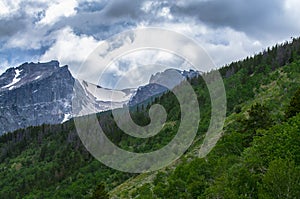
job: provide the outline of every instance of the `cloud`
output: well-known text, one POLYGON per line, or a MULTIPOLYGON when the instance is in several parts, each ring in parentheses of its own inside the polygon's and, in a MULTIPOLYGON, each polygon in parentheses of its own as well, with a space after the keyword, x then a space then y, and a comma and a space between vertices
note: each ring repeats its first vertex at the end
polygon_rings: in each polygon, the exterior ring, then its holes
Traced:
MULTIPOLYGON (((183 34, 198 42, 209 54, 218 67, 262 50, 266 47, 290 38, 299 36, 300 28, 300 0, 267 0, 263 1, 255 0, 251 1, 241 0, 192 0, 188 1, 132 0, 72 0, 68 1, 54 0, 1 0, 0 5, 0 65, 8 66, 24 61, 48 61, 56 58, 63 64, 68 64, 73 72, 77 71, 81 62, 85 60, 90 52, 105 40, 118 33, 138 27, 157 27, 169 29, 183 34)), ((138 67, 141 56, 145 60, 165 59, 156 53, 147 53, 147 55, 137 54, 121 61, 109 70, 105 79, 110 85, 119 80, 120 75, 126 76, 131 70, 133 75, 142 77, 144 83, 147 79, 146 73, 142 73, 138 67)), ((106 51, 110 51, 123 47, 124 43, 121 38, 111 46, 107 46, 106 51)), ((170 62, 171 58, 164 63, 176 66, 181 62, 170 62)), ((189 49, 182 44, 182 50, 189 49)), ((148 71, 153 72, 150 67, 148 71)))
MULTIPOLYGON (((249 36, 245 33, 240 31, 235 30, 229 27, 223 27, 213 28, 210 26, 192 19, 187 22, 183 20, 182 22, 172 23, 158 23, 155 27, 159 28, 163 28, 171 30, 181 34, 193 40, 208 53, 208 54, 217 67, 220 67, 227 63, 229 63, 234 60, 238 60, 246 57, 262 50, 267 46, 275 44, 267 40, 265 41, 261 41, 258 39, 249 36)), ((208 70, 205 66, 203 70, 208 70)), ((141 25, 140 28, 145 26, 141 25)), ((181 45, 184 47, 184 44, 181 45)))
POLYGON ((169 68, 189 69, 193 67, 189 64, 187 65, 183 65, 185 60, 175 55, 165 51, 150 49, 143 49, 134 51, 124 55, 109 65, 101 79, 98 84, 113 88, 121 89, 128 88, 132 88, 149 83, 150 75, 159 72, 163 71, 169 68), (113 73, 114 79, 110 79, 110 77, 113 73))
POLYGON ((36 49, 32 43, 37 43, 32 40, 42 40, 46 33, 49 29, 47 30, 43 28, 36 26, 36 22, 37 22, 41 19, 43 12, 47 7, 48 3, 45 1, 41 0, 34 2, 30 0, 26 1, 23 0, 9 1, 4 0, 2 3, 10 12, 7 14, 0 15, 0 41, 6 41, 6 44, 2 45, 6 48, 13 48, 18 47, 23 48, 27 48, 31 49, 32 48, 36 49))
POLYGON ((0 2, 0 15, 7 15, 9 13, 9 9, 5 4, 4 2, 0 2))
POLYGON ((85 61, 85 60, 100 43, 99 41, 95 40, 92 36, 82 35, 76 35, 70 27, 67 27, 54 33, 56 37, 55 42, 41 57, 39 61, 59 60, 62 65, 69 65, 73 73, 77 73, 76 72, 81 63, 85 61))
POLYGON ((108 17, 106 18, 116 19, 120 20, 118 19, 130 18, 135 20, 139 20, 139 18, 143 16, 141 15, 142 11, 140 9, 142 1, 136 0, 113 0, 115 1, 110 1, 104 10, 104 16, 108 17))
POLYGON ((99 40, 103 40, 115 34, 131 28, 135 27, 135 22, 128 19, 129 20, 123 19, 124 20, 118 19, 112 20, 107 18, 103 15, 103 11, 101 10, 96 10, 98 11, 90 12, 82 12, 70 17, 66 18, 63 20, 58 21, 57 23, 52 26, 52 29, 59 29, 63 28, 67 26, 71 27, 77 34, 85 34, 90 35, 98 39, 99 40))
POLYGON ((24 15, 20 14, 18 15, 16 15, 8 17, 2 18, 0 21, 0 40, 2 40, 6 39, 6 38, 14 35, 19 32, 26 27, 29 21, 25 18, 27 17, 24 18, 24 15))
POLYGON ((208 29, 209 33, 206 37, 199 37, 197 38, 202 45, 204 49, 208 52, 215 64, 219 67, 223 66, 225 63, 229 63, 235 60, 239 60, 262 50, 269 45, 273 45, 273 43, 261 43, 260 41, 247 36, 244 32, 240 32, 230 28, 221 28, 216 30, 212 29, 208 29))
POLYGON ((6 0, 2 0, 0 3, 0 16, 6 16, 18 10, 19 10, 20 6, 19 6, 21 2, 20 0, 12 1, 6 0))
POLYGON ((48 7, 49 8, 45 11, 45 15, 38 23, 38 24, 47 25, 51 25, 58 21, 61 17, 68 17, 72 16, 76 14, 76 10, 74 9, 78 6, 78 2, 75 0, 67 0, 69 1, 65 1, 57 2, 48 7))
MULTIPOLYGON (((252 36, 258 37, 262 37, 263 35, 270 36, 272 32, 274 37, 285 35, 295 28, 293 24, 289 23, 290 15, 289 10, 284 9, 284 3, 287 1, 277 0, 267 0, 263 1, 257 0, 250 1, 242 0, 208 0, 204 1, 189 1, 172 4, 170 9, 172 14, 179 17, 194 18, 215 28, 222 27, 229 27, 238 31, 244 32, 252 36), (273 34, 275 30, 277 34, 273 34)), ((299 8, 299 3, 297 3, 299 8)))

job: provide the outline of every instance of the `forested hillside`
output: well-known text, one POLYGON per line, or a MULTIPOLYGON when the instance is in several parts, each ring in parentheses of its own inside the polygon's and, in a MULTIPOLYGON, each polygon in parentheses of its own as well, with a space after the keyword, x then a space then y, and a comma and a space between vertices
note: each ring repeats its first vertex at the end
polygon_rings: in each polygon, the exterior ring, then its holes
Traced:
MULTIPOLYGON (((201 112, 201 120, 198 131, 198 135, 190 149, 177 161, 168 167, 159 171, 139 175, 120 172, 106 167, 92 157, 82 145, 72 120, 60 125, 45 125, 18 130, 0 137, 1 152, 0 157, 0 198, 96 198, 100 196, 107 197, 106 191, 113 198, 292 198, 297 198, 300 194, 300 117, 299 113, 300 63, 300 39, 293 39, 293 41, 278 45, 252 57, 231 64, 220 69, 225 84, 227 99, 227 117, 222 137, 206 158, 198 158, 198 152, 208 127, 210 116, 210 103, 209 94, 205 84, 201 77, 189 79, 197 95, 201 112)), ((137 139, 124 134, 116 125, 109 111, 98 114, 100 123, 108 137, 117 145, 129 151, 142 152, 157 150, 169 142, 177 132, 181 115, 178 103, 173 93, 169 92, 153 101, 164 106, 168 114, 167 121, 162 131, 156 136, 146 139, 137 139)), ((132 117, 137 124, 142 125, 149 123, 148 111, 151 105, 146 106, 142 105, 132 110, 132 117)))

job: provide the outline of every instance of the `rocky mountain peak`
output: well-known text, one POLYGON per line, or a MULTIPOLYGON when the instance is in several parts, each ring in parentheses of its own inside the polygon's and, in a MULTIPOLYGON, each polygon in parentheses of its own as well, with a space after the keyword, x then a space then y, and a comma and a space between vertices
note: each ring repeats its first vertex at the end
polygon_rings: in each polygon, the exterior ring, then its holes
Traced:
POLYGON ((166 69, 165 71, 156 73, 156 74, 150 76, 149 84, 139 87, 136 93, 131 99, 129 103, 130 107, 135 105, 146 101, 152 97, 158 96, 161 95, 168 90, 172 89, 178 85, 183 81, 187 79, 192 79, 190 78, 198 77, 201 73, 198 71, 191 70, 187 71, 186 70, 182 71, 177 69, 170 68, 172 69, 166 69))
POLYGON ((60 67, 58 61, 53 61, 45 63, 25 63, 15 68, 11 68, 7 70, 0 77, 0 134, 6 132, 33 125, 40 125, 44 123, 48 123, 52 124, 59 123, 64 120, 66 114, 71 114, 71 104, 74 82, 75 80, 69 71, 67 66, 60 67))
POLYGON ((0 77, 0 134, 22 128, 39 125, 44 123, 51 124, 61 123, 68 120, 73 116, 79 116, 82 114, 89 114, 117 108, 121 108, 125 105, 133 106, 166 92, 169 88, 173 88, 185 79, 199 75, 198 71, 182 71, 174 69, 168 69, 151 76, 148 84, 137 89, 132 89, 114 90, 101 87, 101 86, 92 84, 83 80, 75 79, 71 74, 67 66, 60 66, 59 61, 51 61, 46 63, 25 63, 17 67, 7 69, 0 77), (72 103, 74 99, 79 99, 78 107, 74 113, 72 107, 72 103), (88 110, 88 112, 81 112, 81 110, 88 110))
MULTIPOLYGON (((40 80, 48 77, 59 70, 63 70, 62 68, 67 68, 67 66, 65 66, 61 68, 59 67, 59 62, 57 61, 50 61, 52 62, 42 63, 25 63, 15 68, 11 68, 7 69, 5 73, 3 73, 0 77, 0 92, 3 91, 12 90, 20 87, 26 84, 34 81, 38 81, 40 80)), ((67 72, 69 71, 64 71, 67 72)))

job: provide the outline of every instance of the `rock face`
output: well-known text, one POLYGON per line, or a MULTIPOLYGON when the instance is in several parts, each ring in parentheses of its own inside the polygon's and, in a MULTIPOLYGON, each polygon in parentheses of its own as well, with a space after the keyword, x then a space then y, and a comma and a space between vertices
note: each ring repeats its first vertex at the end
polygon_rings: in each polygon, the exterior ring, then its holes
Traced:
POLYGON ((77 92, 76 93, 80 100, 78 111, 84 107, 91 107, 88 113, 100 112, 114 108, 120 108, 127 104, 136 89, 126 89, 121 91, 111 90, 80 80, 75 79, 71 74, 67 66, 60 67, 58 61, 52 61, 47 63, 25 63, 16 68, 10 68, 0 76, 0 134, 22 128, 39 125, 44 123, 51 124, 61 123, 71 118, 81 114, 74 114, 72 106, 74 94, 74 87, 77 92))
POLYGON ((200 76, 200 72, 192 70, 186 71, 182 71, 175 69, 168 69, 163 72, 159 72, 154 75, 152 75, 149 81, 149 84, 142 86, 138 88, 136 93, 131 99, 129 103, 130 107, 146 101, 150 99, 152 97, 161 95, 165 92, 169 90, 172 90, 175 86, 179 85, 182 81, 196 77, 200 76))
POLYGON ((25 63, 15 68, 9 68, 0 77, 0 134, 22 128, 44 124, 55 124, 64 122, 74 116, 79 116, 108 110, 117 108, 121 108, 125 105, 132 106, 150 99, 163 93, 179 84, 184 80, 199 75, 197 71, 181 71, 173 69, 169 69, 163 72, 151 76, 149 84, 135 89, 113 90, 101 87, 82 80, 75 79, 71 74, 67 66, 60 67, 58 61, 53 61, 46 63, 25 63))
POLYGON ((5 73, 0 76, 0 134, 6 132, 34 125, 40 125, 44 123, 48 123, 52 124, 59 123, 67 119, 66 117, 71 114, 71 102, 74 82, 75 80, 70 73, 67 66, 59 67, 59 63, 56 61, 50 61, 52 62, 42 64, 26 63, 16 68, 10 68, 5 73))
POLYGON ((79 116, 86 115, 99 112, 118 108, 122 108, 123 106, 127 105, 129 101, 132 96, 136 91, 136 89, 113 90, 111 89, 101 87, 101 86, 90 83, 83 80, 76 80, 74 85, 75 91, 74 89, 73 108, 73 116, 79 116))

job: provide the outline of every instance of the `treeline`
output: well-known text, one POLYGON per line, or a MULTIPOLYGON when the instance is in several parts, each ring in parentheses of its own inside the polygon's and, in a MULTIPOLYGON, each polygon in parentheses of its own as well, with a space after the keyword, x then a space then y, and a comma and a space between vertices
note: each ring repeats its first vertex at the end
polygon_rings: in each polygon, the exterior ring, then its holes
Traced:
POLYGON ((291 42, 287 41, 282 44, 276 44, 275 46, 267 48, 267 49, 253 56, 248 57, 243 60, 232 63, 224 67, 219 70, 223 77, 227 78, 231 76, 237 72, 242 69, 247 71, 247 75, 249 76, 254 73, 268 72, 273 71, 278 68, 294 62, 295 60, 299 60, 300 52, 300 38, 293 38, 291 42))
POLYGON ((300 194, 300 111, 299 107, 300 103, 300 87, 295 94, 286 110, 286 119, 284 122, 277 124, 271 119, 270 111, 266 106, 259 104, 254 104, 248 111, 248 117, 240 118, 227 128, 222 138, 217 144, 211 153, 205 158, 183 159, 181 164, 176 167, 175 171, 170 170, 158 173, 152 183, 147 183, 140 187, 130 195, 134 198, 223 198, 295 198, 299 198, 300 194))
MULTIPOLYGON (((224 78, 227 98, 227 115, 233 118, 224 130, 224 135, 210 154, 204 159, 190 157, 182 160, 175 170, 169 169, 159 172, 153 182, 147 183, 131 192, 127 191, 117 196, 124 197, 128 194, 134 198, 298 198, 300 189, 299 178, 287 178, 291 181, 286 181, 285 175, 290 176, 292 172, 299 172, 299 157, 298 153, 300 145, 299 137, 299 115, 294 118, 289 118, 299 112, 299 89, 294 96, 294 92, 300 87, 300 61, 299 50, 300 44, 299 39, 295 39, 291 42, 276 46, 250 58, 232 64, 220 70, 224 78), (251 160, 256 161, 254 165, 249 166, 251 160), (273 184, 274 178, 281 179, 273 184), (279 189, 271 194, 271 189, 279 189), (257 156, 255 152, 260 152, 261 156, 257 156), (281 56, 285 53, 292 56, 281 56), (260 142, 265 139, 271 142, 260 142), (281 169, 277 173, 276 166, 281 169), (249 107, 249 103, 254 105, 249 107), (263 150, 264 146, 268 150, 263 150), (250 153, 254 149, 258 150, 250 153), (284 172, 286 168, 288 172, 284 172)), ((208 102, 207 93, 202 91, 205 86, 200 77, 189 80, 197 93, 199 101, 208 102)), ((204 115, 202 121, 210 117, 210 111, 204 108, 204 115)), ((199 135, 203 135, 205 129, 200 126, 199 135)))
MULTIPOLYGON (((276 46, 252 57, 219 69, 224 78, 227 98, 227 116, 234 116, 234 121, 224 129, 224 136, 206 159, 193 158, 184 160, 175 170, 159 173, 153 183, 146 184, 135 192, 131 197, 150 198, 195 198, 199 197, 242 198, 254 198, 264 194, 269 190, 268 177, 267 172, 274 170, 276 164, 281 165, 282 170, 290 168, 289 172, 297 171, 299 165, 298 156, 295 152, 299 143, 295 134, 298 127, 299 116, 288 120, 285 115, 294 114, 295 110, 291 108, 287 109, 281 104, 292 98, 293 94, 300 85, 299 39, 295 39, 291 42, 276 46), (260 103, 251 107, 245 107, 245 102, 256 101, 260 93, 266 92, 266 85, 275 86, 267 91, 272 95, 278 96, 277 100, 271 97, 259 99, 260 103), (286 137, 280 137, 282 132, 286 132, 289 125, 293 127, 285 136, 294 138, 281 145, 278 141, 286 137), (271 139, 274 133, 279 138, 270 144, 269 151, 265 151, 261 148, 269 145, 261 139, 271 139), (254 154, 256 149, 263 153, 254 160, 254 154), (288 152, 289 157, 279 156, 284 151, 288 152), (288 145, 294 145, 293 151, 288 149, 288 145), (280 147, 273 154, 274 147, 280 147), (248 167, 254 161, 253 167, 248 167)), ((71 120, 63 124, 55 125, 45 125, 18 130, 0 137, 0 188, 0 198, 88 198, 99 193, 105 193, 134 175, 113 170, 105 166, 93 158, 82 144, 77 134, 74 122, 71 120)), ((131 112, 132 119, 139 125, 146 125, 150 122, 148 110, 155 102, 163 105, 168 114, 166 123, 162 131, 157 135, 147 139, 140 139, 129 136, 120 130, 117 126, 110 111, 98 114, 99 123, 107 135, 115 144, 124 149, 136 152, 147 152, 156 150, 166 145, 177 132, 181 116, 180 107, 176 98, 170 91, 162 96, 157 98, 149 106, 143 105, 131 112)), ((197 140, 201 140, 209 125, 211 113, 210 98, 207 88, 201 76, 189 80, 197 95, 201 114, 197 140)), ((292 185, 298 187, 293 180, 292 185)))

